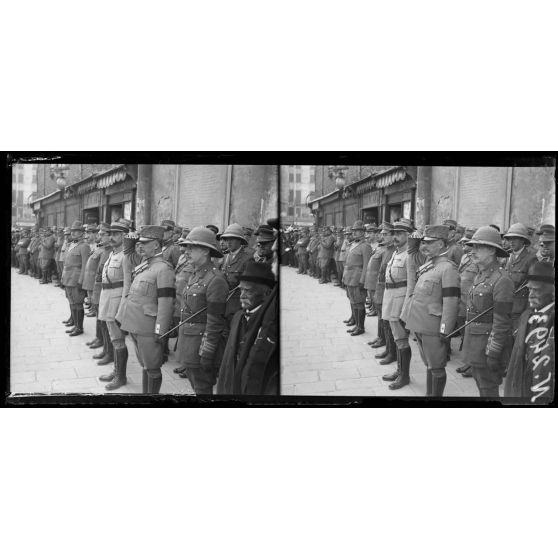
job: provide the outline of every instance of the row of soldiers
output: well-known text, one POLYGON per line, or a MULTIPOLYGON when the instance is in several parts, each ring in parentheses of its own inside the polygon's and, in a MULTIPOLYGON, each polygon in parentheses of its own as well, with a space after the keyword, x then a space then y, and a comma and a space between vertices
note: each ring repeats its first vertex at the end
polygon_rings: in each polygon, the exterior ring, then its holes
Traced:
MULTIPOLYGON (((450 339, 459 335, 462 339, 461 347, 466 365, 457 369, 464 376, 474 376, 481 397, 498 397, 500 384, 506 376, 506 397, 530 398, 539 402, 548 402, 553 391, 553 376, 540 371, 553 369, 553 358, 536 372, 524 370, 527 357, 519 364, 511 353, 514 346, 524 355, 526 336, 532 331, 525 324, 534 313, 544 314, 533 319, 553 323, 554 252, 555 232, 553 225, 545 224, 536 230, 519 223, 513 224, 503 235, 495 224, 475 229, 461 226, 454 220, 449 219, 440 224, 417 231, 409 219, 402 218, 393 223, 385 222, 379 227, 358 221, 350 228, 334 229, 327 227, 286 231, 282 263, 298 266, 298 273, 317 277, 319 283, 333 282, 346 290, 352 314, 344 322, 352 328, 347 331, 354 336, 364 333, 365 316, 378 316, 378 337, 368 344, 373 348, 385 348, 376 357, 382 365, 398 362, 396 372, 382 376, 393 391, 410 383, 411 349, 408 336, 413 332, 423 361, 427 368, 427 396, 442 397, 446 382, 446 366, 451 351, 450 339)), ((544 343, 553 344, 553 328, 545 329, 544 343)))
POLYGON ((162 381, 161 365, 169 358, 169 337, 176 338, 175 351, 180 366, 173 371, 179 376, 188 379, 198 395, 212 394, 215 386, 217 395, 275 395, 279 393, 276 265, 278 222, 273 219, 254 232, 234 222, 221 235, 215 225, 190 229, 178 226, 171 220, 163 220, 161 225, 147 225, 135 233, 132 221, 122 218, 112 223, 84 226, 79 220, 63 230, 17 231, 12 243, 17 252, 21 274, 28 272, 31 239, 49 239, 50 252, 41 261, 41 284, 50 282, 51 270, 57 269, 60 286, 65 290, 71 316, 62 322, 70 328, 65 332, 72 337, 84 334, 84 317, 96 317, 96 336, 86 344, 93 349, 102 347, 102 351, 92 356, 101 365, 114 363, 113 371, 99 377, 109 392, 125 385, 128 354, 125 337, 130 334, 142 371, 142 393, 159 393, 162 381), (86 314, 84 304, 88 304, 90 312, 86 314))

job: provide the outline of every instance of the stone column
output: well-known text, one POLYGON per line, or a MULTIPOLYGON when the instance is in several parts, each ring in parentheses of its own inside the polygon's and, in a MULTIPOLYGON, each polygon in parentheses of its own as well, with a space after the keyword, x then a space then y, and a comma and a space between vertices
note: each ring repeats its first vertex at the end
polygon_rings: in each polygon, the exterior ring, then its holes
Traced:
POLYGON ((151 224, 151 208, 152 186, 152 164, 138 164, 138 171, 136 197, 136 218, 135 227, 137 231, 143 225, 151 224))
POLYGON ((418 228, 423 228, 427 224, 432 224, 430 221, 431 197, 432 167, 430 166, 418 166, 417 173, 417 177, 415 217, 415 226, 418 228))

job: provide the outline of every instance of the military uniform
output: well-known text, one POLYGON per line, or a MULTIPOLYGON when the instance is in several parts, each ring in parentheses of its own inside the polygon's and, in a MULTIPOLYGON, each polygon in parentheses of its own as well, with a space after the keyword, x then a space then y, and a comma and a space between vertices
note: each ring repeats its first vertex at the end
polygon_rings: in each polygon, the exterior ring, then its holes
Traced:
POLYGON ((512 331, 511 314, 513 306, 513 282, 507 273, 499 267, 498 262, 494 261, 487 269, 480 271, 475 278, 467 297, 466 317, 467 321, 472 320, 479 314, 492 306, 495 308, 465 328, 464 351, 472 368, 472 374, 477 384, 481 396, 498 396, 498 387, 502 382, 506 350, 509 349, 512 331), (492 368, 488 368, 487 355, 501 364, 492 368))
POLYGON ((42 275, 42 282, 46 283, 50 282, 50 274, 51 262, 53 261, 55 248, 55 238, 52 234, 48 234, 40 240, 39 263, 42 275))
POLYGON ((28 236, 24 236, 18 241, 17 246, 17 252, 19 263, 19 274, 27 274, 28 270, 28 260, 29 256, 28 251, 28 247, 31 241, 31 240, 28 236))
POLYGON ((126 299, 119 308, 116 318, 121 324, 121 329, 130 333, 134 344, 138 360, 143 370, 143 393, 159 393, 162 381, 161 367, 163 363, 163 344, 159 342, 158 336, 162 335, 168 331, 172 321, 175 293, 175 280, 174 269, 169 262, 165 260, 162 254, 157 254, 135 268, 131 285, 126 299))
POLYGON ((101 256, 105 250, 105 246, 96 246, 94 250, 91 253, 86 263, 82 288, 87 291, 89 299, 95 310, 98 303, 94 303, 92 299, 95 285, 95 280, 100 259, 101 256))
POLYGON ((455 264, 447 258, 447 254, 440 254, 421 266, 418 270, 416 283, 409 301, 406 327, 415 333, 421 357, 427 368, 427 395, 442 396, 446 381, 447 348, 445 339, 441 336, 451 332, 455 326, 457 318, 460 298, 460 278, 455 264))
POLYGON ((309 261, 310 277, 318 277, 319 273, 317 265, 317 256, 319 249, 319 244, 320 240, 317 234, 311 234, 307 249, 309 256, 309 261))
POLYGON ((216 376, 225 343, 224 333, 226 328, 225 315, 227 297, 229 290, 227 282, 223 274, 209 263, 193 271, 183 292, 184 302, 182 321, 207 306, 207 310, 181 326, 180 335, 185 336, 185 343, 183 361, 187 375, 193 386, 196 394, 211 394, 216 381, 216 376), (202 358, 211 365, 203 366, 202 358))
POLYGON ((456 264, 456 266, 459 266, 463 255, 463 250, 461 246, 455 242, 450 242, 448 245, 448 258, 456 264))
POLYGON ((298 270, 299 274, 306 274, 308 269, 308 255, 307 248, 311 238, 306 234, 299 238, 296 244, 297 255, 298 261, 298 270))
POLYGON ((167 241, 163 247, 163 251, 162 251, 164 259, 169 262, 174 269, 178 265, 178 261, 180 257, 181 253, 180 252, 180 248, 171 240, 167 241))
POLYGON ((385 289, 382 306, 382 315, 384 320, 388 320, 395 340, 408 338, 408 334, 402 324, 400 320, 407 289, 407 258, 408 256, 406 247, 398 251, 394 251, 386 266, 385 277, 385 289))
POLYGON ((321 275, 320 282, 325 283, 329 282, 329 274, 331 262, 333 255, 335 241, 335 237, 330 234, 326 234, 320 241, 318 249, 318 263, 321 275))
MULTIPOLYGON (((536 260, 536 256, 525 247, 517 253, 512 252, 504 267, 510 276, 514 284, 514 291, 525 284, 527 273, 530 265, 536 260)), ((513 331, 517 330, 519 319, 524 310, 528 308, 528 290, 526 287, 513 295, 512 322, 513 331)))

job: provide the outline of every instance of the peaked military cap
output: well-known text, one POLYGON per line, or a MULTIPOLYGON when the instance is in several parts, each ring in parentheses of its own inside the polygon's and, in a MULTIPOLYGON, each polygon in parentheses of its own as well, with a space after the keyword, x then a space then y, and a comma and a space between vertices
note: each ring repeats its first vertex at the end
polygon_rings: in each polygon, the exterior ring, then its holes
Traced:
POLYGON ((396 232, 405 232, 412 233, 414 230, 414 228, 411 220, 406 218, 400 218, 399 220, 394 222, 393 227, 393 231, 396 232))
MULTIPOLYGON (((163 241, 164 235, 165 230, 170 230, 165 228, 163 225, 159 226, 155 225, 146 225, 140 230, 138 242, 149 242, 155 240, 163 241)), ((111 228, 112 231, 112 225, 111 228)))
POLYGON ((176 223, 172 220, 163 220, 160 226, 164 227, 166 231, 173 230, 176 225, 176 223))
POLYGON ((442 224, 445 225, 447 225, 450 229, 455 230, 456 230, 458 225, 457 221, 456 221, 452 219, 445 219, 442 224))
POLYGON ((70 231, 77 230, 83 231, 84 230, 82 221, 76 220, 71 224, 70 231))
POLYGON ((122 218, 121 218, 114 222, 110 224, 110 232, 119 232, 128 233, 132 226, 132 221, 122 218))
POLYGON ((446 225, 427 225, 425 228, 423 240, 425 241, 442 240, 447 240, 449 236, 449 227, 446 225))
POLYGON ((274 229, 268 225, 260 225, 256 232, 257 242, 273 242, 275 239, 274 229))

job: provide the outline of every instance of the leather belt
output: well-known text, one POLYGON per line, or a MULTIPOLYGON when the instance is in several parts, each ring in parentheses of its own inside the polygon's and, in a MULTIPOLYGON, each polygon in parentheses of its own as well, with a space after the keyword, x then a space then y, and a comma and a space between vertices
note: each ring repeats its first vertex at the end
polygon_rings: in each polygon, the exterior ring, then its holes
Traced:
POLYGON ((401 281, 403 282, 387 283, 386 281, 385 288, 387 289, 391 289, 405 287, 407 286, 407 282, 405 281, 401 281))
POLYGON ((105 290, 119 288, 123 287, 124 285, 123 281, 118 281, 120 282, 108 283, 102 283, 102 289, 105 290))

